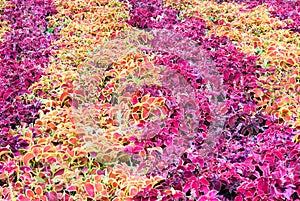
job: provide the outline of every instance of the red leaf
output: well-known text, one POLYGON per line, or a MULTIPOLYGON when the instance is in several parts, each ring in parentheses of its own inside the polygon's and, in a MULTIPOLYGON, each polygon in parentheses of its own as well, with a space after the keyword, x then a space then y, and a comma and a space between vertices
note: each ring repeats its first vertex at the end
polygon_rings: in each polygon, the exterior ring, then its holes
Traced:
POLYGON ((138 99, 137 96, 134 96, 132 100, 132 104, 134 105, 138 103, 138 99))
POLYGON ((209 186, 209 183, 205 177, 202 177, 200 180, 200 182, 204 185, 209 186))
POLYGON ((296 82, 296 78, 295 77, 291 77, 290 76, 289 81, 291 84, 295 84, 296 82))
POLYGON ((294 156, 297 156, 298 158, 298 154, 300 157, 300 151, 298 150, 294 150, 292 151, 291 152, 289 156, 291 160, 292 159, 293 159, 294 156))
POLYGON ((290 58, 289 57, 286 61, 286 63, 292 65, 292 66, 296 64, 296 61, 294 59, 290 58))
POLYGON ((236 197, 235 197, 234 201, 243 201, 243 197, 240 195, 236 197))
POLYGON ((147 102, 150 104, 152 104, 155 100, 157 98, 151 97, 148 99, 147 98, 147 102))
POLYGON ((18 196, 18 201, 30 201, 32 200, 26 197, 26 196, 21 194, 21 195, 18 196))
POLYGON ((58 170, 54 175, 55 176, 59 176, 63 174, 64 174, 64 169, 60 169, 62 170, 58 170))
POLYGON ((142 118, 145 119, 149 116, 149 114, 150 110, 146 108, 142 108, 142 118))
POLYGON ((279 160, 283 160, 283 155, 280 151, 274 150, 273 153, 279 160))
POLYGON ((254 195, 252 191, 247 191, 244 195, 246 198, 253 197, 253 195, 254 195))
POLYGON ((267 180, 264 178, 259 178, 258 181, 257 186, 258 190, 260 190, 265 194, 269 193, 268 192, 268 186, 269 188, 267 180))
POLYGON ((66 189, 68 191, 77 191, 77 187, 75 186, 71 186, 66 189))
POLYGON ((137 113, 133 113, 135 114, 132 114, 133 119, 136 121, 140 120, 139 119, 139 115, 137 113))
POLYGON ((84 187, 88 195, 93 198, 95 197, 95 192, 94 185, 90 184, 91 183, 88 183, 84 184, 84 187))
POLYGON ((272 51, 276 50, 276 48, 272 46, 268 48, 268 51, 272 51))

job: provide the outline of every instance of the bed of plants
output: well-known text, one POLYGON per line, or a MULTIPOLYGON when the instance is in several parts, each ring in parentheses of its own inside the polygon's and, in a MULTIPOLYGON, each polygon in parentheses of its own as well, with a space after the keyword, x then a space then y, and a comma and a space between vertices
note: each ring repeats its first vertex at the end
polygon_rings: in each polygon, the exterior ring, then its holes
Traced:
POLYGON ((296 0, 237 1, 159 0, 0 0, 0 200, 36 201, 41 200, 97 200, 101 201, 192 200, 202 201, 229 200, 239 201, 246 200, 300 200, 300 20, 300 2, 296 0))

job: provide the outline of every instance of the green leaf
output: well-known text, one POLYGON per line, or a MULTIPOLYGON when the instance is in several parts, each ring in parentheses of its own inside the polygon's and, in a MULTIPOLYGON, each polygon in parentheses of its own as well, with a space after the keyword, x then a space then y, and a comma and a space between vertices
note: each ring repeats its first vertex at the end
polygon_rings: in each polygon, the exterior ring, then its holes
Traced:
POLYGON ((45 180, 37 176, 35 178, 38 183, 44 183, 45 181, 45 180))
POLYGON ((264 59, 264 67, 269 67, 268 60, 269 59, 264 59))
POLYGON ((54 28, 52 27, 48 28, 47 27, 47 32, 52 33, 54 32, 54 28))
POLYGON ((214 17, 210 16, 209 15, 209 20, 214 21, 216 19, 214 17))
POLYGON ((256 55, 264 53, 263 52, 263 50, 261 48, 257 47, 255 50, 255 53, 256 55))

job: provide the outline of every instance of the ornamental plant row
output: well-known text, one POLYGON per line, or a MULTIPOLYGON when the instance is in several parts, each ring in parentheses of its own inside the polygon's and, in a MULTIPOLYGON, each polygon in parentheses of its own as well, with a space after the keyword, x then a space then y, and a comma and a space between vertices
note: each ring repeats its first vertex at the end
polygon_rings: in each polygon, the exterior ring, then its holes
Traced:
MULTIPOLYGON (((298 116, 288 114, 297 110, 297 102, 289 100, 287 113, 279 109, 285 106, 279 96, 266 99, 273 94, 268 92, 268 83, 262 83, 271 73, 274 77, 285 68, 296 70, 298 59, 294 52, 285 52, 288 56, 284 64, 266 63, 279 68, 275 71, 265 66, 265 49, 264 39, 269 37, 266 30, 255 38, 253 44, 246 41, 253 36, 246 31, 238 28, 237 20, 251 19, 252 14, 264 15, 263 7, 220 3, 209 1, 194 2, 152 1, 135 0, 125 1, 37 1, 10 1, 0 14, 10 27, 3 37, 1 57, 1 122, 2 142, 0 152, 0 197, 7 200, 205 200, 300 200, 300 186, 299 143, 295 143, 298 131, 295 122, 298 116), (229 14, 239 8, 242 16, 236 16, 236 21, 229 14), (225 9, 231 10, 221 19, 217 19, 225 9), (267 105, 272 101, 273 112, 261 105, 267 105), (247 32, 247 37, 238 37, 247 32), (256 50, 252 52, 252 44, 256 50)), ((270 26, 279 38, 287 32, 271 23, 281 23, 272 18, 270 26)), ((294 48, 296 41, 290 31, 289 40, 281 43, 294 48)), ((297 93, 297 76, 293 82, 293 93, 297 93)), ((259 25, 258 30, 263 31, 263 27, 259 25)), ((281 46, 274 42, 273 47, 281 46)))
POLYGON ((20 148, 24 148, 28 145, 26 141, 19 139, 20 135, 9 133, 10 129, 14 130, 20 126, 32 124, 38 117, 38 113, 41 103, 34 97, 26 96, 29 92, 28 88, 35 82, 39 80, 44 71, 47 67, 49 60, 50 48, 51 42, 55 40, 56 36, 47 31, 47 22, 46 17, 57 12, 51 2, 37 1, 9 1, 1 13, 1 20, 6 21, 10 30, 6 32, 2 37, 1 47, 0 80, 0 102, 1 114, 0 119, 1 139, 0 143, 2 147, 9 146, 14 153, 20 148))

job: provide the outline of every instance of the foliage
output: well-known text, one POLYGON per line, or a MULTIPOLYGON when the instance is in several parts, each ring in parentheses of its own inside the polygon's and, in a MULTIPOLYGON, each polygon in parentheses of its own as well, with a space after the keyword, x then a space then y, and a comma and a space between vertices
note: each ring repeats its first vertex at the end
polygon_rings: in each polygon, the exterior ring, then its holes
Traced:
POLYGON ((299 6, 297 1, 172 1, 157 1, 131 0, 127 1, 89 0, 62 1, 58 0, 0 1, 0 109, 0 128, 1 132, 0 149, 0 198, 4 200, 137 200, 236 200, 300 200, 300 161, 299 60, 299 6))

